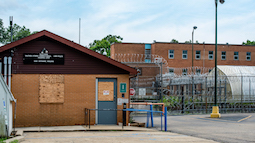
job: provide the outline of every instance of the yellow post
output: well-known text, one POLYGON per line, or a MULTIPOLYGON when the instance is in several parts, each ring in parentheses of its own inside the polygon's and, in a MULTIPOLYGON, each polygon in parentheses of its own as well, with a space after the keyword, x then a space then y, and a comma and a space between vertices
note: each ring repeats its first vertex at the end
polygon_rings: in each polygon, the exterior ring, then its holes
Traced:
POLYGON ((220 118, 221 116, 221 114, 219 112, 219 107, 217 106, 213 106, 211 116, 211 118, 220 118))

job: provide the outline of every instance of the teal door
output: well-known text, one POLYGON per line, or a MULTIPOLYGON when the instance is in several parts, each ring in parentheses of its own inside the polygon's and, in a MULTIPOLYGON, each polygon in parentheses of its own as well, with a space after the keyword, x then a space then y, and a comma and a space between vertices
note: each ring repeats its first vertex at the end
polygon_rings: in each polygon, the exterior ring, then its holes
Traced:
POLYGON ((98 110, 99 108, 98 115, 98 124, 117 124, 117 110, 116 112, 117 106, 117 79, 111 78, 102 78, 98 79, 98 110), (111 109, 111 111, 99 111, 103 109, 111 109))

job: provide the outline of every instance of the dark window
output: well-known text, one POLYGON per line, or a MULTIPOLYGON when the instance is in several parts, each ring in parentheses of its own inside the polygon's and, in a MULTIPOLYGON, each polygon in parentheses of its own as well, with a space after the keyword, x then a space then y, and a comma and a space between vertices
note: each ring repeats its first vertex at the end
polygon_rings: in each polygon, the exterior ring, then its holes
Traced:
POLYGON ((234 60, 239 60, 239 52, 234 52, 234 60))
POLYGON ((187 69, 183 69, 182 71, 182 75, 186 76, 187 74, 187 69))
POLYGON ((221 58, 222 60, 226 60, 226 51, 222 51, 221 54, 221 58))
POLYGON ((251 52, 247 52, 246 55, 246 60, 249 61, 251 60, 251 52))
POLYGON ((182 59, 187 59, 187 50, 183 50, 182 59))
POLYGON ((174 59, 174 50, 169 50, 169 59, 174 59))
POLYGON ((209 51, 208 58, 209 60, 213 60, 213 51, 209 51))
POLYGON ((195 57, 196 59, 200 59, 201 57, 200 51, 196 51, 195 57))

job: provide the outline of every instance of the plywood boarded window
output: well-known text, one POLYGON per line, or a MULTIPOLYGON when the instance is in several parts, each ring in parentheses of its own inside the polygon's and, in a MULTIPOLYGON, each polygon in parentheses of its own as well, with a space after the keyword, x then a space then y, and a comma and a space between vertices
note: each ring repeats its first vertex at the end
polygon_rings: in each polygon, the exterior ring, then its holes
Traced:
POLYGON ((113 101, 114 97, 114 83, 112 82, 99 82, 98 85, 98 101, 113 101))
POLYGON ((39 102, 42 103, 63 103, 64 101, 64 75, 40 75, 39 78, 40 85, 39 86, 39 102))

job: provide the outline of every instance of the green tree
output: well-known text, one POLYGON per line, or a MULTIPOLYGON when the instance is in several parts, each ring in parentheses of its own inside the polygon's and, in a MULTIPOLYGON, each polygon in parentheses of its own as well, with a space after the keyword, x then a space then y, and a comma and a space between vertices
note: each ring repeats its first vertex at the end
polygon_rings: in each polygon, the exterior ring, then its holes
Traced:
POLYGON ((101 40, 94 40, 92 44, 91 42, 89 45, 89 48, 94 51, 96 51, 102 54, 104 53, 102 52, 106 52, 108 54, 105 56, 110 56, 110 48, 111 44, 116 43, 121 43, 121 40, 123 40, 123 38, 119 36, 113 35, 108 35, 101 40))
POLYGON ((169 42, 172 43, 180 43, 175 39, 173 39, 169 42))
POLYGON ((6 38, 5 29, 3 25, 3 22, 1 18, 0 20, 0 43, 3 43, 6 38))
POLYGON ((185 41, 185 43, 192 43, 190 39, 189 41, 185 41))
POLYGON ((247 42, 244 42, 241 44, 246 45, 255 45, 255 41, 253 41, 247 40, 247 42))
MULTIPOLYGON (((35 31, 31 33, 30 30, 31 29, 28 29, 24 26, 22 27, 16 24, 14 24, 12 28, 13 32, 13 42, 28 36, 32 34, 37 33, 37 31, 35 31)), ((8 28, 4 28, 3 23, 1 18, 0 21, 0 43, 5 44, 9 42, 11 42, 11 27, 9 26, 8 28)))

